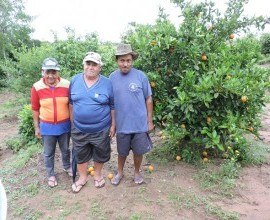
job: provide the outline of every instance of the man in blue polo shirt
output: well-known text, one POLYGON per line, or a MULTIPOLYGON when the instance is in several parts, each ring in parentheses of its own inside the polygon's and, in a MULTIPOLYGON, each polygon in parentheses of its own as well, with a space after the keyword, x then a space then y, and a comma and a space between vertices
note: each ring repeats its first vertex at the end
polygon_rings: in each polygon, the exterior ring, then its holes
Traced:
POLYGON ((105 162, 109 161, 111 151, 110 144, 110 140, 115 134, 114 103, 112 85, 109 79, 100 74, 102 63, 100 55, 94 52, 88 52, 83 61, 84 68, 84 72, 76 75, 72 78, 70 86, 70 100, 71 120, 72 124, 71 135, 79 175, 79 179, 71 186, 74 193, 78 193, 87 182, 87 171, 88 161, 93 158, 95 170, 94 179, 95 187, 100 188, 106 184, 101 172, 105 162))
POLYGON ((129 44, 119 44, 116 51, 116 61, 118 66, 117 70, 110 74, 110 79, 113 85, 115 109, 116 120, 116 124, 118 160, 118 174, 110 181, 114 185, 118 185, 123 177, 123 170, 125 162, 130 150, 133 150, 134 166, 134 181, 137 185, 143 183, 143 177, 140 172, 140 167, 143 159, 143 155, 152 148, 152 143, 150 138, 148 132, 152 131, 154 127, 152 117, 153 108, 152 97, 152 93, 150 85, 146 75, 141 71, 132 67, 134 60, 138 58, 138 53, 134 52, 129 44))

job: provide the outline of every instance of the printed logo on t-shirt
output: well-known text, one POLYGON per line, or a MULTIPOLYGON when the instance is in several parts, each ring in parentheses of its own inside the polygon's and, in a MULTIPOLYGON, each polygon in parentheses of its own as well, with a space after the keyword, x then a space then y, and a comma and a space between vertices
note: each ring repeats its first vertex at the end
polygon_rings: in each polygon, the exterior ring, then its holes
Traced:
POLYGON ((133 92, 137 91, 138 89, 138 88, 137 84, 133 83, 130 83, 129 86, 129 90, 133 92))

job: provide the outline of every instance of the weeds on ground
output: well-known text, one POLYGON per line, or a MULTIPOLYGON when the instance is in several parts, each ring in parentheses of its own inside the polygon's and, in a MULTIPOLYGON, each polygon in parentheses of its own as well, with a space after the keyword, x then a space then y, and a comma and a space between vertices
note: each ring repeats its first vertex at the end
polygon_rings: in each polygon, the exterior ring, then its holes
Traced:
POLYGON ((17 95, 7 90, 9 89, 7 89, 1 90, 1 93, 6 93, 9 97, 7 101, 0 105, 0 119, 14 117, 12 116, 17 115, 22 108, 23 105, 30 101, 27 101, 27 97, 24 97, 20 95, 16 94, 17 95))
POLYGON ((220 207, 216 205, 211 204, 216 198, 209 196, 207 197, 199 195, 194 192, 193 191, 184 189, 180 187, 177 187, 175 191, 170 193, 168 197, 171 202, 175 208, 180 209, 190 209, 196 212, 197 211, 199 207, 204 207, 203 208, 207 215, 212 215, 219 218, 217 219, 224 219, 228 219, 235 220, 239 219, 239 214, 235 212, 229 212, 225 211, 220 207))
POLYGON ((239 163, 229 160, 227 160, 223 163, 215 170, 210 169, 209 166, 205 166, 203 169, 199 170, 197 174, 195 175, 195 179, 199 182, 200 186, 204 189, 216 192, 223 196, 230 196, 233 194, 233 190, 240 173, 240 167, 239 163))
POLYGON ((269 146, 261 141, 257 140, 256 140, 253 138, 249 137, 248 140, 248 144, 245 153, 245 158, 242 162, 241 160, 241 164, 245 166, 250 165, 260 165, 267 162, 267 153, 270 152, 270 150, 269 146))

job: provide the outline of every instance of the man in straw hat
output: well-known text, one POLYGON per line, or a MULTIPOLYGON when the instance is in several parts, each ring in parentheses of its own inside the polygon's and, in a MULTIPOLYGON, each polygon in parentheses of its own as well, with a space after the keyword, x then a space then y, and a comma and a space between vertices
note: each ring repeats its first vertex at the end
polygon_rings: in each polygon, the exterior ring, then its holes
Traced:
POLYGON ((124 176, 123 171, 125 162, 130 150, 133 150, 134 166, 134 182, 141 185, 144 181, 142 174, 140 172, 140 168, 143 158, 143 154, 151 150, 152 146, 152 142, 149 136, 149 132, 153 130, 154 128, 152 117, 153 107, 151 88, 147 77, 144 72, 141 71, 132 67, 134 62, 138 57, 138 53, 134 52, 129 44, 124 44, 120 43, 117 47, 115 55, 118 69, 110 74, 110 79, 113 86, 114 93, 116 124, 118 160, 118 172, 111 182, 114 185, 118 185, 124 176))

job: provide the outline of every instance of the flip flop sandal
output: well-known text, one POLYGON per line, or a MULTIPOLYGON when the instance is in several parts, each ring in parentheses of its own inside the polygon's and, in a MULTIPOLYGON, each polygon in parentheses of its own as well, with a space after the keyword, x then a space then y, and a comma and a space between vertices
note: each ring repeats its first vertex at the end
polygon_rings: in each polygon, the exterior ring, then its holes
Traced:
POLYGON ((72 189, 73 193, 77 193, 80 192, 83 187, 84 186, 86 186, 84 185, 88 182, 86 182, 83 184, 78 184, 77 186, 76 182, 72 185, 72 189), (75 190, 74 187, 73 186, 75 186, 75 190))
POLYGON ((54 180, 52 179, 48 179, 48 186, 52 188, 57 186, 58 184, 55 178, 54 180))
POLYGON ((133 179, 135 184, 140 185, 144 182, 144 180, 142 176, 141 175, 139 176, 133 178, 135 179, 133 179))
POLYGON ((105 186, 105 181, 103 177, 102 179, 98 180, 94 180, 95 186, 97 188, 101 188, 105 186), (96 183, 97 183, 97 184, 96 185, 96 183))
POLYGON ((124 176, 121 176, 117 174, 111 181, 111 184, 117 186, 119 185, 123 177, 124 176))

